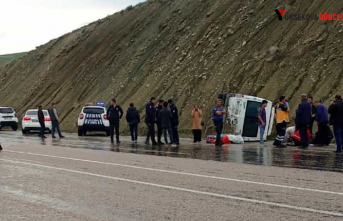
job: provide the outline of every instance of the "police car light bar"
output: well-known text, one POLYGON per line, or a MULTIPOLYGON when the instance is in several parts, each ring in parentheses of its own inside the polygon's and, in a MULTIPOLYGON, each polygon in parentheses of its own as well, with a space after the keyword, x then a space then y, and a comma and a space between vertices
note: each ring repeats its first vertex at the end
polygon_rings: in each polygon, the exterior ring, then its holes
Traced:
POLYGON ((97 101, 99 102, 95 102, 95 106, 106 107, 106 102, 104 101, 97 101))

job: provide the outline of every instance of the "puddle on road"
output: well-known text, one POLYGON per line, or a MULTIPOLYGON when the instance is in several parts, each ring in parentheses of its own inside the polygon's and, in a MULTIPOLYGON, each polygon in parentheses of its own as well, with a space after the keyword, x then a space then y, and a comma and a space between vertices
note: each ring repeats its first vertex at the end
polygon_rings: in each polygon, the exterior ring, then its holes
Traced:
POLYGON ((294 147, 290 147, 285 149, 279 149, 271 147, 264 148, 260 148, 258 144, 248 143, 244 146, 238 145, 227 145, 217 149, 214 145, 209 145, 204 143, 198 144, 189 143, 188 141, 176 148, 168 146, 151 146, 143 145, 145 139, 141 139, 138 144, 132 144, 127 137, 123 138, 122 144, 111 146, 107 137, 97 137, 93 136, 80 138, 73 134, 66 134, 68 139, 55 140, 47 139, 43 141, 35 135, 23 136, 19 133, 12 134, 6 133, 0 136, 3 143, 10 145, 16 145, 21 144, 27 146, 40 144, 41 145, 49 145, 63 147, 88 149, 129 153, 172 157, 187 158, 225 162, 271 166, 300 168, 341 172, 343 172, 343 155, 333 153, 334 148, 331 147, 327 149, 319 148, 314 148, 307 150, 302 150, 294 147))

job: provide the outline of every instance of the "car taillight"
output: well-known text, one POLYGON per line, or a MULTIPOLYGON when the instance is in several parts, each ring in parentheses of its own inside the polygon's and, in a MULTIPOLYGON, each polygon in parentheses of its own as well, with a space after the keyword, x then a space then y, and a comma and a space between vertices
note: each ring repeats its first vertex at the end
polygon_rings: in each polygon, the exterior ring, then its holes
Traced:
POLYGON ((26 121, 30 121, 32 119, 29 117, 24 117, 23 120, 26 121))
POLYGON ((83 119, 84 118, 84 114, 80 114, 80 117, 78 118, 83 119))
POLYGON ((44 121, 51 121, 51 118, 47 117, 46 118, 45 116, 44 121))
POLYGON ((105 114, 103 115, 104 119, 108 120, 107 119, 107 115, 105 114))

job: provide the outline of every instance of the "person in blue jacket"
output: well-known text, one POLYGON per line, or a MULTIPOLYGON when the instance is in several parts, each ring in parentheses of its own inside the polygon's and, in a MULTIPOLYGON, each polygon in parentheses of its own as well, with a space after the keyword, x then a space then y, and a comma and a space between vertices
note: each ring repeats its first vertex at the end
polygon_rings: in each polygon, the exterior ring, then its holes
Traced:
POLYGON ((212 111, 213 119, 214 124, 216 132, 216 140, 215 145, 218 146, 222 146, 223 144, 221 141, 221 135, 223 128, 224 114, 225 116, 226 112, 222 106, 223 105, 223 101, 221 99, 217 99, 216 104, 212 111))
POLYGON ((309 145, 309 143, 307 135, 307 131, 311 122, 312 112, 311 104, 308 101, 307 96, 306 94, 302 94, 301 97, 301 103, 300 103, 296 112, 296 125, 298 130, 299 130, 301 141, 302 147, 303 149, 307 149, 309 145))
POLYGON ((320 102, 322 101, 316 101, 314 104, 316 108, 316 113, 315 115, 318 126, 318 132, 316 135, 316 144, 319 146, 329 145, 331 139, 329 138, 330 136, 329 132, 330 128, 328 128, 328 124, 329 120, 328 115, 328 111, 326 107, 320 102))

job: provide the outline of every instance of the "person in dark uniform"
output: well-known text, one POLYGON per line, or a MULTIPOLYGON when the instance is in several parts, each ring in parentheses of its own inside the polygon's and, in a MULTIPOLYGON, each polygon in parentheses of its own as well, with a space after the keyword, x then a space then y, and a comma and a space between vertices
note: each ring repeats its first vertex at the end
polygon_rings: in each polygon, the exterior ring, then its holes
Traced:
POLYGON ((156 99, 155 97, 151 97, 150 101, 146 104, 146 109, 145 122, 148 128, 148 131, 146 140, 145 144, 150 145, 149 141, 151 137, 152 145, 157 145, 157 143, 155 139, 155 130, 154 125, 156 121, 156 113, 155 109, 156 99))
POLYGON ((114 128, 116 132, 116 143, 119 144, 121 143, 119 139, 119 130, 120 120, 123 116, 123 112, 122 108, 118 105, 117 104, 115 99, 112 99, 111 102, 111 106, 108 108, 107 113, 107 119, 109 120, 110 124, 110 132, 111 142, 113 145, 114 141, 114 128))
POLYGON ((159 112, 159 116, 157 117, 160 119, 162 130, 163 128, 164 138, 167 145, 168 143, 167 133, 169 134, 170 140, 172 147, 176 147, 176 145, 174 143, 172 130, 171 126, 172 114, 170 110, 168 108, 168 104, 169 103, 165 102, 163 104, 163 109, 159 112))
POLYGON ((334 102, 333 100, 328 110, 331 116, 331 121, 333 125, 334 133, 336 139, 337 149, 335 152, 338 153, 342 153, 343 143, 343 100, 341 95, 336 95, 334 102))
POLYGON ((181 144, 179 142, 179 133, 178 129, 179 125, 179 121, 178 110, 173 100, 169 99, 168 102, 170 106, 170 109, 172 113, 172 123, 171 121, 172 127, 173 139, 175 144, 177 145, 181 144))
POLYGON ((220 146, 224 143, 221 142, 221 135, 223 128, 223 124, 224 116, 226 113, 226 112, 222 106, 223 101, 221 99, 217 99, 216 104, 216 106, 214 107, 212 112, 213 116, 213 121, 215 126, 216 132, 216 140, 215 144, 216 146, 220 146))
POLYGON ((301 103, 300 103, 296 112, 296 126, 299 131, 301 139, 301 144, 303 149, 307 149, 309 145, 309 143, 307 135, 307 131, 311 122, 312 115, 312 111, 310 103, 308 101, 307 96, 306 94, 302 94, 301 99, 301 103))
POLYGON ((45 117, 43 111, 42 106, 39 106, 38 109, 38 119, 41 127, 40 130, 39 137, 41 137, 43 139, 47 138, 47 136, 46 138, 44 134, 45 130, 45 117))
POLYGON ((314 103, 313 97, 311 96, 308 97, 308 102, 310 103, 311 107, 311 121, 309 127, 311 135, 313 135, 313 125, 316 119, 316 105, 314 103))
POLYGON ((130 106, 127 111, 126 118, 126 119, 128 123, 130 128, 131 140, 136 143, 137 143, 138 131, 138 125, 140 122, 140 117, 139 113, 136 108, 135 108, 133 103, 131 103, 130 106))
POLYGON ((158 137, 157 141, 159 145, 164 145, 164 144, 161 140, 162 135, 163 131, 161 126, 161 122, 159 118, 159 114, 160 112, 163 108, 163 106, 164 100, 159 100, 158 104, 155 109, 156 113, 156 122, 158 130, 158 137))

